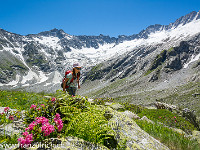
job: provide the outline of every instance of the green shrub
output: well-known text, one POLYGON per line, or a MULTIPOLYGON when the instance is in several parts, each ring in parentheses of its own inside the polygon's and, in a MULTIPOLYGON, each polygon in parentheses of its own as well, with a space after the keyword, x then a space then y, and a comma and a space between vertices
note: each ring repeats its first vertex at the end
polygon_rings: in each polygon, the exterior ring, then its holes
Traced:
POLYGON ((94 99, 94 103, 98 105, 105 105, 105 102, 114 102, 114 99, 112 98, 96 98, 98 99, 94 99))
POLYGON ((120 111, 130 110, 129 111, 139 114, 137 113, 141 113, 144 108, 145 107, 139 106, 141 105, 137 105, 126 103, 120 103, 125 106, 123 107, 125 108, 118 110, 120 111))
POLYGON ((86 109, 90 104, 87 100, 87 98, 82 98, 81 96, 77 96, 73 97, 72 96, 67 94, 68 95, 66 95, 62 98, 60 102, 60 106, 68 106, 75 107, 82 110, 86 109))
POLYGON ((173 113, 168 110, 164 109, 145 109, 140 113, 138 114, 140 117, 145 116, 153 121, 157 121, 162 123, 170 127, 173 127, 181 129, 186 132, 189 133, 191 133, 194 129, 195 131, 195 129, 194 125, 190 123, 190 122, 186 120, 182 117, 178 116, 178 115, 173 113))
POLYGON ((70 135, 78 137, 91 142, 103 144, 109 148, 116 148, 117 146, 117 142, 114 138, 114 134, 110 127, 106 124, 108 124, 108 122, 104 116, 102 115, 104 114, 98 113, 84 112, 82 113, 81 113, 69 123, 68 127, 69 127, 66 133, 68 135, 70 135))
POLYGON ((195 140, 193 140, 184 136, 184 135, 173 131, 173 130, 163 126, 163 125, 155 123, 156 124, 152 124, 145 121, 137 120, 136 121, 136 122, 141 128, 152 136, 157 139, 162 143, 166 145, 169 149, 174 150, 199 150, 200 148, 200 147, 199 143, 195 140))
POLYGON ((73 118, 80 113, 86 111, 88 111, 88 109, 90 105, 90 104, 87 100, 87 98, 83 98, 79 96, 77 96, 73 97, 67 94, 62 97, 56 110, 56 112, 60 113, 63 119, 63 120, 65 123, 66 124, 73 118))
POLYGON ((6 144, 17 144, 18 143, 17 138, 18 140, 18 136, 19 135, 15 134, 11 136, 8 136, 0 135, 0 142, 1 146, 3 146, 4 148, 9 145, 6 144))

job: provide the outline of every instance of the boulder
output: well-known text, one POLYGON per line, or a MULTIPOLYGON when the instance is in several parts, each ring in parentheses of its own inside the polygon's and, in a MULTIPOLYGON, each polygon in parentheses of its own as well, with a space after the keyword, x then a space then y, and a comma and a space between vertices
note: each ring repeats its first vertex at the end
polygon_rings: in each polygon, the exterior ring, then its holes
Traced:
POLYGON ((129 117, 131 119, 140 119, 140 117, 134 113, 128 110, 124 111, 123 113, 129 117))
POLYGON ((173 130, 173 131, 185 136, 188 136, 183 130, 175 128, 169 127, 169 128, 173 130))
POLYGON ((126 148, 124 149, 129 149, 152 150, 169 150, 169 148, 164 145, 157 140, 152 137, 147 133, 140 128, 136 123, 136 122, 129 118, 128 116, 121 112, 114 111, 113 114, 113 116, 109 121, 108 125, 111 126, 112 130, 115 132, 117 141, 120 146, 126 148))
POLYGON ((167 109, 172 112, 173 110, 177 110, 178 109, 177 106, 173 105, 170 105, 165 103, 159 102, 155 102, 154 104, 157 108, 158 109, 167 109))
POLYGON ((113 102, 105 102, 105 106, 109 106, 113 104, 113 102))
POLYGON ((115 110, 123 109, 124 107, 124 106, 118 103, 114 103, 111 105, 109 106, 115 110))
POLYGON ((88 98, 88 102, 93 103, 94 103, 94 99, 88 98))
POLYGON ((199 130, 200 130, 199 123, 198 123, 196 115, 195 116, 194 111, 189 110, 191 109, 185 108, 182 110, 182 116, 186 118, 186 119, 190 121, 190 124, 191 122, 194 126, 195 127, 199 130))
MULTIPOLYGON (((35 143, 35 144, 30 146, 27 150, 40 150, 44 149, 59 150, 87 150, 94 149, 109 150, 108 148, 103 145, 92 143, 76 137, 68 137, 64 138, 53 138, 43 141, 43 143, 35 143)), ((19 147, 17 146, 14 147, 16 149, 19 147)), ((7 149, 14 149, 12 148, 11 147, 7 149)))
POLYGON ((154 124, 154 122, 146 117, 147 116, 144 116, 139 120, 148 121, 146 122, 150 123, 154 124))
MULTIPOLYGON (((22 132, 24 130, 25 126, 25 124, 23 122, 24 115, 25 111, 18 112, 19 116, 20 114, 21 116, 20 120, 19 118, 14 118, 13 122, 8 124, 4 124, 0 125, 0 135, 13 136, 14 134, 18 134, 22 132)), ((10 109, 9 111, 12 113, 17 112, 17 110, 15 109, 10 109)), ((4 108, 6 107, 0 107, 0 112, 4 112, 4 108)))
POLYGON ((52 99, 51 98, 53 97, 49 96, 44 96, 44 98, 52 99))
POLYGON ((4 124, 0 126, 0 135, 13 136, 13 135, 22 133, 23 129, 24 131, 25 125, 24 126, 23 121, 21 118, 20 120, 14 121, 12 121, 14 122, 6 125, 4 125, 4 124))
POLYGON ((192 135, 198 142, 200 145, 200 131, 198 131, 194 130, 192 133, 192 135))

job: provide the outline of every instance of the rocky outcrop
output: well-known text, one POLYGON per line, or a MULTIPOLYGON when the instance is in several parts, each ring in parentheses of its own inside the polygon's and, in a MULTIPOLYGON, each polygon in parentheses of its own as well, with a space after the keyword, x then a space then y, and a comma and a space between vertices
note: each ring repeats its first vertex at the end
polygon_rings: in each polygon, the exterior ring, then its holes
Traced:
MULTIPOLYGON (((0 135, 11 136, 16 135, 20 135, 24 129, 25 128, 25 124, 23 123, 24 119, 23 121, 24 117, 24 111, 20 112, 15 109, 10 109, 10 111, 11 113, 18 112, 18 113, 21 117, 20 118, 14 117, 14 118, 13 122, 8 124, 4 124, 0 125, 0 135)), ((4 108, 6 107, 0 107, 0 113, 4 112, 4 108)))
POLYGON ((136 114, 128 110, 124 111, 123 114, 124 114, 130 118, 131 119, 140 119, 140 117, 136 114))
POLYGON ((125 142, 125 148, 130 149, 139 149, 144 150, 149 149, 156 150, 168 150, 169 148, 165 146, 155 139, 149 135, 149 134, 142 130, 141 129, 134 121, 124 114, 116 111, 110 110, 113 113, 113 117, 109 120, 109 124, 113 130, 116 134, 116 137, 119 144, 123 145, 124 143, 125 142), (126 140, 126 143, 125 141, 126 140))
POLYGON ((200 131, 193 131, 192 134, 193 136, 198 142, 200 145, 200 131))
POLYGON ((84 150, 82 149, 87 150, 94 149, 109 150, 108 148, 102 145, 89 142, 82 139, 80 139, 76 137, 67 137, 63 138, 53 138, 49 140, 44 141, 45 144, 40 143, 36 144, 29 148, 26 149, 29 150, 39 150, 43 149, 60 150, 84 150))
POLYGON ((23 74, 28 70, 27 66, 25 66, 23 62, 15 57, 14 55, 6 51, 0 51, 0 81, 2 83, 7 83, 13 79, 13 78, 16 79, 16 75, 18 74, 19 75, 23 74))
POLYGON ((200 126, 199 128, 200 123, 197 119, 197 117, 194 113, 194 111, 192 111, 187 108, 186 108, 182 110, 182 116, 188 120, 199 130, 200 130, 200 126))

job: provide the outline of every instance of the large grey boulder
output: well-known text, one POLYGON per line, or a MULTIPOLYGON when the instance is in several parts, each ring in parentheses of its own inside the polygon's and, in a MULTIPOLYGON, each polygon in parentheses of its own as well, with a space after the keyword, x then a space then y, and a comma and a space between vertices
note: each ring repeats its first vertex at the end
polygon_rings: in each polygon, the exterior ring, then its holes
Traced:
POLYGON ((200 145, 200 131, 198 131, 194 130, 192 133, 192 135, 198 142, 200 145))
POLYGON ((123 109, 124 107, 124 106, 118 103, 114 103, 109 106, 115 110, 123 109))
POLYGON ((182 116, 186 118, 188 120, 199 130, 200 130, 199 123, 195 114, 194 115, 194 111, 189 110, 191 109, 185 108, 182 110, 182 116))
POLYGON ((124 114, 130 118, 131 119, 140 119, 140 117, 136 114, 128 110, 124 111, 123 114, 124 114))
POLYGON ((123 146, 124 145, 126 149, 131 149, 150 150, 169 150, 169 148, 164 145, 157 140, 152 137, 147 133, 140 128, 136 123, 136 122, 131 119, 126 115, 123 113, 115 111, 112 111, 113 115, 113 116, 109 121, 109 126, 111 126, 112 130, 115 132, 117 141, 119 145, 123 146))
MULTIPOLYGON (((17 118, 15 117, 12 123, 6 124, 4 124, 0 125, 0 135, 11 136, 13 136, 15 134, 20 134, 23 130, 25 128, 25 124, 23 124, 24 113, 25 113, 23 110, 22 112, 18 112, 18 113, 21 117, 22 118, 17 118)), ((9 111, 11 114, 15 112, 17 112, 17 110, 15 109, 9 109, 9 111)), ((0 113, 3 113, 4 112, 4 108, 6 107, 0 107, 0 113)))
POLYGON ((149 123, 154 124, 154 122, 146 117, 147 116, 143 116, 140 120, 145 121, 149 123))

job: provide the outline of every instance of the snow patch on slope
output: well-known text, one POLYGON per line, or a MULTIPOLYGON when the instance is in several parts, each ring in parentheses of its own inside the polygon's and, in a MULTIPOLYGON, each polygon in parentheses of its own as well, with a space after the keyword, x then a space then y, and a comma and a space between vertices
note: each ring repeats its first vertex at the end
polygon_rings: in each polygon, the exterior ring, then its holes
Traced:
POLYGON ((189 65, 190 64, 195 61, 199 60, 200 58, 200 52, 199 54, 195 56, 193 55, 191 60, 187 63, 185 64, 183 68, 187 68, 189 65))
POLYGON ((61 83, 59 82, 61 81, 57 80, 62 78, 61 74, 57 71, 56 70, 52 81, 53 84, 61 83))
POLYGON ((60 39, 58 37, 48 36, 50 37, 43 36, 40 38, 36 37, 32 38, 36 41, 37 41, 42 44, 47 45, 47 46, 52 48, 55 49, 62 49, 62 48, 59 43, 60 39))

